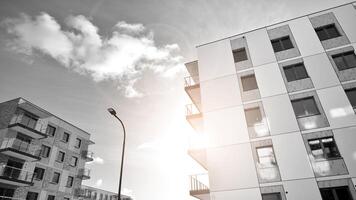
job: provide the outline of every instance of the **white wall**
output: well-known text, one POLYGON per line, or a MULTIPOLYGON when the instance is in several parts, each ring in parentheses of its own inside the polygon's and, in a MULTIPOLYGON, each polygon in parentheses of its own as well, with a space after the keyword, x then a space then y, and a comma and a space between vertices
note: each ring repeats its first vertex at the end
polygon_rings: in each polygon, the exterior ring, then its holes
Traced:
POLYGON ((288 194, 286 194, 287 199, 290 200, 322 200, 321 197, 317 184, 315 180, 316 179, 304 179, 300 180, 288 181, 284 183, 284 188, 287 193, 288 191, 288 194))
POLYGON ((289 26, 293 34, 295 40, 302 56, 307 56, 317 54, 323 52, 324 50, 319 39, 316 34, 315 30, 312 26, 308 17, 304 17, 294 20, 290 21, 289 26))
POLYGON ((202 103, 203 111, 205 112, 221 108, 234 106, 241 105, 241 99, 240 90, 238 84, 237 75, 231 75, 220 78, 203 82, 200 84, 201 90, 202 103))
POLYGON ((277 61, 273 51, 271 43, 266 30, 265 28, 251 32, 247 33, 246 36, 247 41, 249 50, 253 65, 258 66, 264 64, 277 61))
POLYGON ((204 113, 205 134, 207 134, 209 139, 209 146, 220 146, 239 143, 244 142, 248 142, 249 138, 246 124, 245 119, 244 111, 242 106, 234 107, 224 109, 218 109, 220 110, 204 113))
POLYGON ((230 42, 229 40, 224 40, 207 45, 202 46, 197 48, 198 55, 199 69, 199 75, 200 81, 203 81, 237 73, 236 72, 230 42))
POLYGON ((216 148, 212 148, 207 150, 207 155, 209 174, 210 191, 233 190, 244 188, 259 187, 256 171, 252 155, 251 147, 249 143, 234 145, 216 148))
POLYGON ((294 132, 296 133, 285 134, 274 136, 272 137, 273 145, 279 168, 281 174, 282 180, 288 180, 304 178, 310 178, 314 177, 313 171, 309 161, 305 146, 300 132, 294 132))
POLYGON ((356 42, 356 28, 355 24, 356 20, 356 9, 351 5, 348 5, 337 8, 336 8, 333 10, 336 18, 343 29, 345 33, 348 38, 352 43, 356 42))
POLYGON ((287 93, 285 85, 278 65, 277 63, 271 63, 256 68, 255 70, 255 74, 260 93, 262 98, 265 97, 276 95, 280 94, 287 93))
POLYGON ((275 134, 290 132, 294 132, 299 131, 299 129, 295 116, 289 97, 286 93, 283 95, 276 96, 265 98, 263 99, 263 103, 266 116, 270 129, 272 135, 275 134))
POLYGON ((347 126, 356 125, 356 117, 353 109, 342 87, 340 86, 335 86, 337 87, 328 88, 320 90, 317 90, 317 93, 321 102, 323 108, 326 114, 331 127, 334 128, 344 127, 347 126))
POLYGON ((356 127, 350 127, 352 128, 348 128, 333 130, 334 134, 334 137, 337 144, 340 152, 345 162, 349 172, 352 177, 356 177, 356 147, 355 143, 356 139, 356 127))
POLYGON ((262 199, 261 196, 259 188, 252 188, 250 189, 246 189, 229 191, 217 192, 212 192, 211 194, 212 200, 260 200, 262 199))

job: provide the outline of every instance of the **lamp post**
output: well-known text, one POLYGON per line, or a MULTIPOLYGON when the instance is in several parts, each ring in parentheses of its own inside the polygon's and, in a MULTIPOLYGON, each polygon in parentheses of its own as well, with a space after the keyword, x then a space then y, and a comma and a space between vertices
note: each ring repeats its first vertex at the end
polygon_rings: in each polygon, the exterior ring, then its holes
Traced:
POLYGON ((124 154, 125 148, 126 132, 125 127, 122 121, 118 116, 117 118, 116 111, 112 108, 107 108, 108 112, 112 115, 121 123, 123 130, 124 135, 123 142, 122 154, 121 161, 120 175, 119 182, 118 196, 118 200, 122 199, 121 198, 121 190, 122 176, 123 170, 124 154))

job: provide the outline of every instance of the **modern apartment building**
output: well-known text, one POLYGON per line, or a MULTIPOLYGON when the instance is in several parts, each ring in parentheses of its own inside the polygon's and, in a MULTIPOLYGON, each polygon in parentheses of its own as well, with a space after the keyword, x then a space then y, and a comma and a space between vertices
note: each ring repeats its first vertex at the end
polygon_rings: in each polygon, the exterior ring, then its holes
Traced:
POLYGON ((90 134, 77 127, 22 98, 18 98, 6 102, 0 103, 0 199, 53 200, 63 200, 78 199, 77 191, 81 188, 82 180, 90 178, 90 170, 85 168, 85 162, 93 160, 93 154, 88 151, 88 146, 93 143, 90 139, 90 134))
POLYGON ((351 3, 253 30, 206 44, 197 47, 198 60, 185 64, 190 75, 186 80, 185 89, 193 103, 187 106, 187 120, 202 138, 207 137, 206 147, 190 147, 189 154, 206 169, 209 182, 199 178, 203 175, 195 175, 191 177, 191 195, 202 200, 326 200, 356 200, 356 82, 356 3, 351 3))
MULTIPOLYGON (((80 197, 80 199, 85 200, 118 200, 118 194, 113 192, 97 188, 84 185, 82 185, 82 191, 80 197)), ((128 196, 122 194, 120 200, 132 200, 132 198, 128 196)))

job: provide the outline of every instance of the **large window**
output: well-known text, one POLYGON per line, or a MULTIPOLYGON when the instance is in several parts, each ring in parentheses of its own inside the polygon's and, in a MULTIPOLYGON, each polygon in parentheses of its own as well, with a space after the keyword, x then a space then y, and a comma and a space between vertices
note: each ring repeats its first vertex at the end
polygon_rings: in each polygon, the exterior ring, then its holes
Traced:
POLYGON ((72 187, 73 183, 74 177, 70 176, 68 176, 67 183, 66 182, 66 187, 70 187, 68 188, 72 187))
POLYGON ((314 97, 307 97, 307 98, 292 100, 292 105, 297 118, 306 117, 320 114, 319 110, 316 104, 314 97))
POLYGON ((247 56, 246 49, 244 48, 239 49, 233 50, 233 54, 234 60, 235 63, 247 60, 248 59, 247 56))
POLYGON ((41 157, 48 158, 50 154, 51 148, 45 145, 42 145, 41 148, 41 157))
POLYGON ((254 107, 256 108, 250 108, 245 110, 245 115, 248 127, 251 127, 262 122, 262 117, 261 112, 259 107, 254 107))
POLYGON ((353 50, 348 52, 342 53, 341 54, 333 55, 332 57, 337 67, 340 71, 348 69, 355 68, 356 66, 356 56, 353 50))
POLYGON ((281 194, 279 193, 265 193, 267 194, 262 194, 262 200, 282 200, 281 194))
POLYGON ((252 75, 242 76, 241 79, 243 90, 244 91, 248 91, 256 89, 258 89, 258 88, 255 76, 253 73, 252 75))
POLYGON ((34 172, 34 179, 38 180, 42 180, 44 176, 45 169, 37 167, 35 167, 34 172))
POLYGON ((322 41, 334 38, 341 36, 334 24, 328 24, 330 25, 323 26, 315 29, 316 32, 320 40, 321 41, 322 41))
POLYGON ((57 157, 56 161, 59 162, 63 162, 65 157, 65 153, 63 151, 59 151, 57 155, 57 157))
POLYGON ((38 198, 38 193, 34 192, 28 192, 26 196, 26 200, 37 200, 38 198))
POLYGON ((54 172, 52 177, 52 181, 50 182, 57 184, 59 183, 60 177, 60 173, 56 172, 54 172))
POLYGON ((308 76, 307 72, 303 63, 298 63, 293 65, 287 66, 283 68, 284 70, 287 81, 290 82, 303 79, 308 78, 308 76))
POLYGON ((308 140, 308 143, 310 147, 312 153, 315 159, 326 159, 339 158, 340 156, 340 154, 337 147, 333 137, 324 137, 326 138, 321 138, 308 140))
POLYGON ((273 147, 271 146, 265 146, 263 147, 259 147, 255 150, 257 150, 258 161, 261 165, 266 166, 272 166, 276 164, 276 162, 274 154, 273 147))
POLYGON ((340 187, 322 188, 320 189, 321 195, 323 200, 353 200, 348 186, 342 186, 340 187))
POLYGON ((56 128, 50 125, 48 125, 46 130, 46 134, 52 137, 55 135, 56 128))
POLYGON ((283 37, 281 38, 275 39, 271 41, 273 49, 274 49, 274 52, 278 52, 286 50, 293 48, 293 45, 289 36, 285 36, 287 37, 283 37))
POLYGON ((345 92, 351 104, 354 109, 356 108, 356 88, 353 88, 345 90, 345 92))
POLYGON ((47 200, 55 200, 55 196, 53 195, 48 195, 47 200))

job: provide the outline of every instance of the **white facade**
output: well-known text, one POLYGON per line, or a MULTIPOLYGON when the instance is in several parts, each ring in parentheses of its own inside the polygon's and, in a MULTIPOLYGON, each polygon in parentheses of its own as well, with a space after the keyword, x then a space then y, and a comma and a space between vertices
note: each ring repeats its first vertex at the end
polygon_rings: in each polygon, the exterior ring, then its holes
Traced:
MULTIPOLYGON (((201 154, 192 155, 207 171, 209 178, 209 185, 199 180, 198 176, 192 176, 192 184, 191 195, 201 199, 226 200, 249 200, 296 199, 311 200, 334 199, 339 200, 348 198, 356 199, 356 114, 356 57, 355 53, 356 43, 356 15, 355 2, 333 8, 255 30, 206 44, 197 47, 198 59, 195 65, 199 72, 189 73, 195 82, 186 86, 186 92, 191 87, 199 88, 200 92, 191 97, 192 103, 198 106, 198 113, 188 112, 187 118, 194 128, 198 128, 209 139, 201 154)), ((193 72, 191 63, 189 72, 193 72)))

